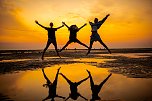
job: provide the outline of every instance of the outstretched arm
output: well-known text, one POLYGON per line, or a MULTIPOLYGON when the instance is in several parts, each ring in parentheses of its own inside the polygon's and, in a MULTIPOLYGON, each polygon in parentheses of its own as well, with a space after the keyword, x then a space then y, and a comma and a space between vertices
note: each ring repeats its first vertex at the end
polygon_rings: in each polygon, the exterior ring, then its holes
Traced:
POLYGON ((102 87, 107 80, 109 79, 112 74, 111 72, 106 79, 102 82, 101 82, 99 86, 102 87))
POLYGON ((65 99, 65 97, 57 95, 55 96, 63 99, 65 99))
POLYGON ((80 94, 79 93, 80 97, 81 97, 85 100, 87 101, 89 99, 87 99, 83 96, 80 94))
POLYGON ((109 16, 111 15, 109 14, 107 14, 106 17, 99 21, 100 24, 103 24, 108 17, 109 16))
POLYGON ((63 25, 59 27, 56 28, 58 29, 62 28, 64 25, 63 25))
POLYGON ((47 77, 45 73, 43 67, 42 69, 43 75, 47 82, 47 84, 50 84, 51 82, 47 77))
POLYGON ((35 23, 42 27, 43 28, 45 29, 48 28, 40 24, 39 23, 36 19, 35 22, 35 23))
POLYGON ((63 26, 64 24, 69 30, 69 26, 66 24, 64 23, 66 22, 62 22, 63 26))
POLYGON ((88 24, 85 23, 84 25, 79 28, 79 30, 88 24))
POLYGON ((61 73, 59 74, 62 75, 65 80, 70 84, 72 83, 66 76, 61 73))
POLYGON ((78 82, 77 81, 77 85, 79 85, 83 82, 87 80, 89 77, 88 75, 88 77, 78 82))

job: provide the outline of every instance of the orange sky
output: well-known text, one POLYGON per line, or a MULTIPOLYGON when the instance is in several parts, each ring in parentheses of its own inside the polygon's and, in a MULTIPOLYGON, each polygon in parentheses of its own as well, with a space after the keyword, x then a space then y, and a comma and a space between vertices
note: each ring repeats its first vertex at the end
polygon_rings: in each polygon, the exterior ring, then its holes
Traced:
MULTIPOLYGON (((47 32, 33 22, 37 19, 41 24, 48 27, 50 22, 53 22, 55 27, 62 25, 61 21, 65 21, 69 25, 75 24, 79 27, 85 23, 89 24, 78 32, 78 39, 88 45, 89 45, 90 35, 91 35, 89 21, 93 21, 95 17, 101 19, 106 16, 109 12, 111 14, 109 17, 99 30, 99 33, 103 41, 111 48, 123 48, 152 47, 152 31, 151 27, 152 21, 152 10, 151 6, 152 2, 151 0, 74 0, 76 1, 70 0, 0 0, 0 23, 1 21, 0 28, 0 49, 44 49, 47 39, 47 32)), ((56 32, 58 47, 61 48, 68 40, 69 36, 69 32, 65 26, 56 32)), ((69 45, 68 48, 85 48, 75 43, 69 45)), ((99 43, 95 43, 93 48, 103 48, 99 43)), ((51 44, 50 48, 54 48, 51 44)))

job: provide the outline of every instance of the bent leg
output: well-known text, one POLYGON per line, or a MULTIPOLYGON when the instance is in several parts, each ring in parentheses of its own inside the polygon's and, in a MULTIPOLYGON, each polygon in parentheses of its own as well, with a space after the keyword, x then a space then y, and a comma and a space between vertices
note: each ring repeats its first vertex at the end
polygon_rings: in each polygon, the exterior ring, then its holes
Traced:
POLYGON ((103 42, 101 39, 99 41, 101 45, 102 45, 107 49, 110 54, 111 54, 111 52, 108 48, 103 42))
POLYGON ((77 39, 77 41, 76 42, 80 44, 81 45, 82 45, 87 48, 90 48, 88 46, 81 42, 77 39))
POLYGON ((49 46, 50 46, 51 43, 48 39, 46 46, 43 51, 41 59, 43 60, 44 59, 44 55, 49 46))
POLYGON ((60 51, 60 52, 66 48, 71 42, 70 39, 66 44, 60 51))
POLYGON ((94 41, 90 41, 90 45, 88 49, 88 51, 86 55, 88 55, 90 52, 94 41))
POLYGON ((58 52, 57 45, 56 41, 54 42, 53 43, 53 44, 55 48, 57 55, 61 58, 58 52))
POLYGON ((57 84, 59 71, 61 67, 60 67, 57 72, 56 75, 55 79, 53 83, 53 84, 56 88, 57 84))

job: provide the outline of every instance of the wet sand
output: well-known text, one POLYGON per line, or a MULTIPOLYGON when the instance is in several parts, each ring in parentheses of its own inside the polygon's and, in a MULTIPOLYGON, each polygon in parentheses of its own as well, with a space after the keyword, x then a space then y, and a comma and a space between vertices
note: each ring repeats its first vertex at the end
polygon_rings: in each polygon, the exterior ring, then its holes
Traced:
POLYGON ((108 54, 107 55, 106 50, 93 50, 87 57, 86 54, 87 50, 65 50, 62 52, 60 54, 62 58, 57 57, 55 51, 53 50, 48 51, 45 55, 45 58, 42 62, 41 57, 41 52, 40 50, 34 51, 27 50, 17 51, 0 51, 1 56, 0 59, 0 74, 10 73, 20 71, 30 70, 43 67, 50 66, 58 64, 62 64, 81 63, 87 63, 91 65, 94 65, 100 68, 112 68, 111 72, 116 73, 122 74, 128 77, 135 78, 151 78, 152 76, 152 68, 151 70, 152 64, 151 62, 152 58, 152 49, 148 48, 150 49, 118 49, 112 50, 112 54, 108 54))
MULTIPOLYGON (((66 50, 60 53, 62 58, 57 57, 54 50, 50 50, 45 54, 45 58, 43 61, 40 59, 41 55, 41 51, 38 50, 34 51, 27 50, 17 51, 0 51, 0 94, 0 100, 7 101, 42 101, 48 94, 48 88, 41 86, 46 83, 42 72, 42 68, 44 68, 46 74, 51 81, 53 81, 55 77, 58 68, 61 67, 60 72, 64 74, 71 80, 76 82, 88 76, 86 69, 90 71, 93 77, 95 84, 98 84, 104 80, 110 73, 113 73, 109 80, 105 83, 101 90, 99 94, 101 101, 152 101, 152 87, 151 89, 152 81, 152 66, 151 62, 152 58, 152 49, 116 49, 112 50, 112 54, 107 54, 105 50, 93 50, 87 57, 86 54, 87 50, 66 50)), ((70 92, 69 86, 67 82, 59 75, 57 90, 57 94, 61 95, 67 98, 70 92)), ((89 100, 91 99, 91 92, 89 79, 81 84, 78 88, 78 92, 82 95, 89 100)), ((85 101, 80 96, 76 101, 85 101)), ((63 100, 55 97, 55 101, 61 101, 63 100)), ((71 98, 67 101, 73 101, 71 98)))

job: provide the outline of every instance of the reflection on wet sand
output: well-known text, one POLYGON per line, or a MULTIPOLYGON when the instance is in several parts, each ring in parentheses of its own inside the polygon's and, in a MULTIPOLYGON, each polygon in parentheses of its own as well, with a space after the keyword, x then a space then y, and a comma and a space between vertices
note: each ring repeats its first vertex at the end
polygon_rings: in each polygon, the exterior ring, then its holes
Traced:
MULTIPOLYGON (((7 94, 9 98, 14 100, 17 101, 40 101, 44 99, 45 97, 49 95, 48 91, 49 90, 41 86, 47 81, 41 69, 39 69, 32 71, 28 71, 11 74, 0 75, 0 93, 2 93, 5 95, 7 94)), ((102 89, 99 93, 98 95, 101 99, 101 101, 150 101, 152 95, 151 94, 152 89, 151 88, 152 83, 152 79, 146 79, 128 78, 119 74, 113 74, 110 78, 104 85, 102 89)), ((48 67, 44 68, 45 74, 49 80, 54 80, 55 77, 56 79, 56 74, 59 67, 61 67, 60 71, 58 72, 63 74, 71 81, 79 82, 79 81, 84 79, 84 78, 88 77, 88 73, 87 73, 86 69, 90 71, 93 79, 94 83, 99 84, 106 79, 109 74, 108 69, 106 68, 97 68, 96 66, 92 66, 87 64, 79 63, 74 63, 76 64, 71 64, 55 65, 51 67, 48 67)), ((67 82, 62 76, 58 75, 56 94, 60 95, 64 97, 68 98, 70 90, 69 88, 69 84, 67 82)), ((92 99, 92 92, 90 88, 90 80, 88 79, 79 86, 77 90, 82 95, 87 99, 92 99)), ((76 101, 84 101, 83 97, 78 97, 76 101)), ((60 101, 63 99, 56 97, 53 99, 56 101, 60 101)), ((70 98, 68 101, 72 101, 70 98)))
POLYGON ((101 99, 98 94, 99 94, 100 91, 102 87, 106 82, 112 74, 113 73, 109 74, 109 76, 98 85, 95 85, 92 77, 90 71, 87 70, 88 74, 89 74, 90 82, 91 89, 92 93, 92 96, 91 101, 100 100, 101 100, 101 99))
POLYGON ((130 58, 143 58, 150 57, 150 55, 152 55, 151 53, 127 53, 123 54, 119 53, 114 53, 112 54, 98 54, 98 56, 118 56, 116 57, 122 56, 130 58))
POLYGON ((66 98, 58 95, 57 96, 56 90, 57 88, 58 76, 60 68, 59 68, 56 74, 55 81, 54 79, 53 83, 49 80, 44 71, 44 69, 42 69, 43 75, 46 80, 46 84, 45 84, 42 86, 47 88, 48 87, 49 88, 49 92, 47 93, 49 93, 47 97, 41 101, 44 101, 50 99, 52 100, 50 101, 54 101, 55 96, 56 97, 64 99, 66 98))
POLYGON ((84 100, 88 100, 78 92, 78 86, 89 78, 89 77, 86 78, 78 82, 73 82, 67 78, 64 74, 60 73, 63 77, 68 83, 70 85, 70 89, 71 93, 69 95, 66 99, 67 100, 70 98, 74 100, 77 100, 79 96, 83 98, 84 100))

